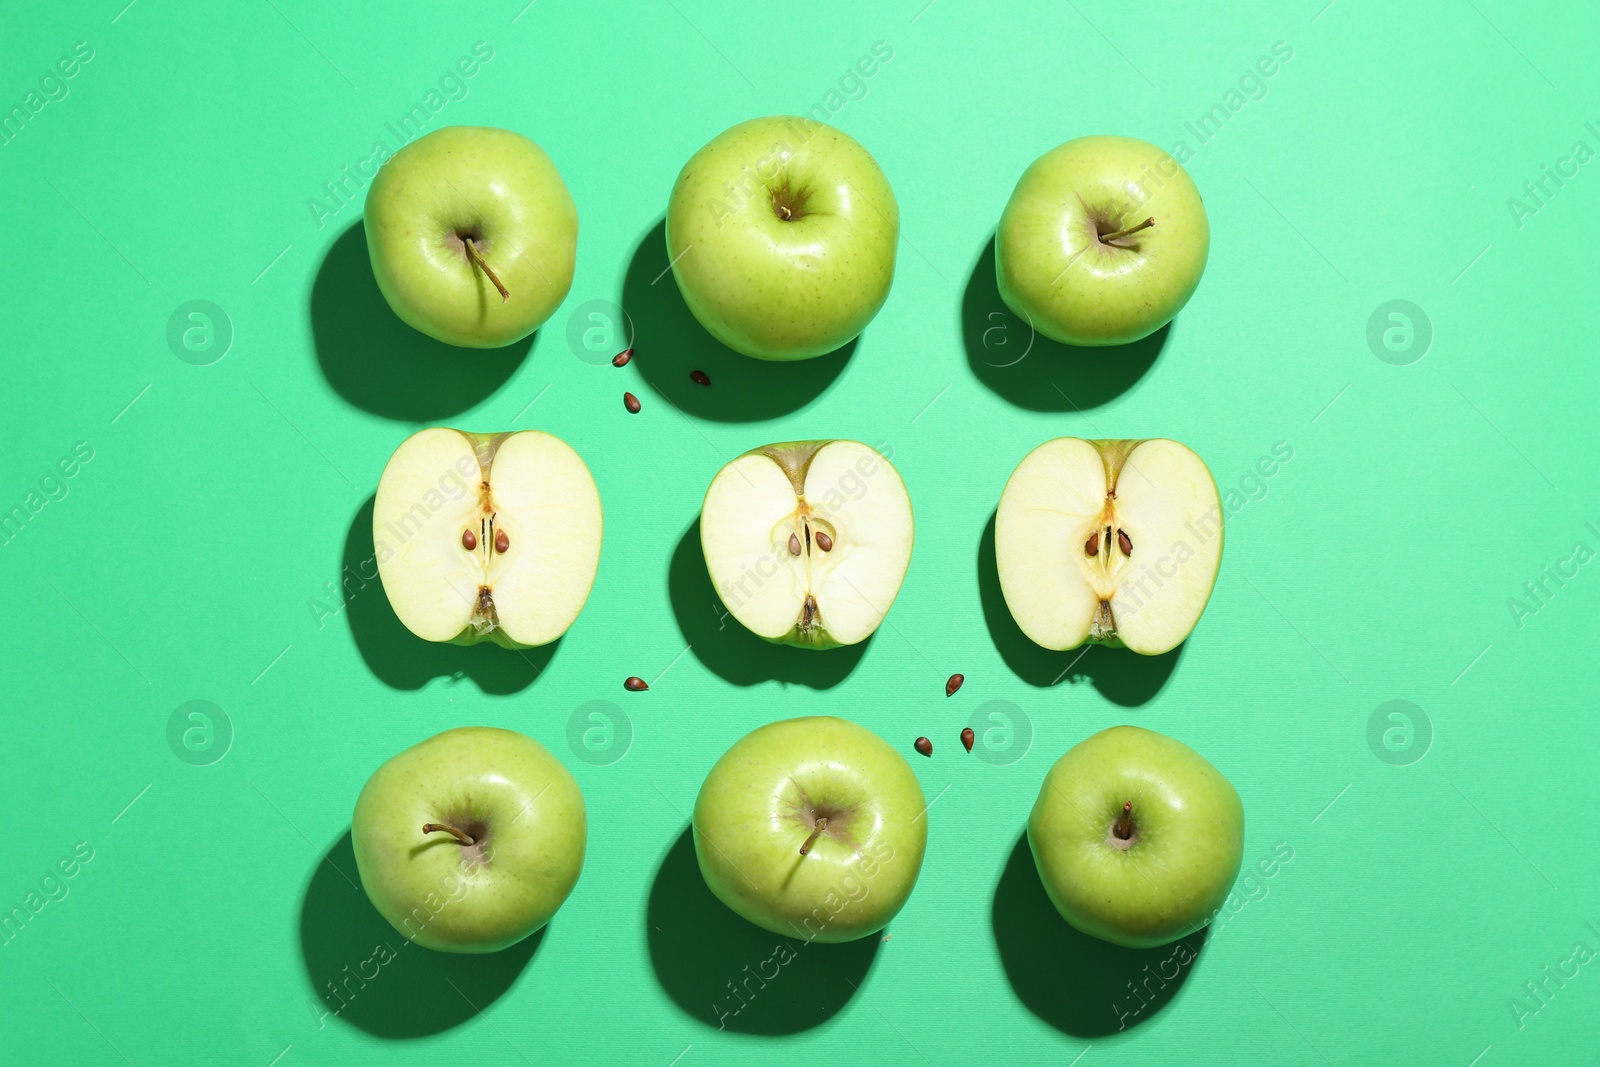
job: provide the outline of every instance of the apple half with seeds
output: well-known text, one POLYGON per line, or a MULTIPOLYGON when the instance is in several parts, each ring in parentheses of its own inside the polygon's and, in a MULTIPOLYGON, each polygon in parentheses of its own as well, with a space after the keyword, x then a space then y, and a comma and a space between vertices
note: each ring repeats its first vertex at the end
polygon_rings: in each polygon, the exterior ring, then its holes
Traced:
POLYGON ((700 521, 701 543, 713 586, 732 616, 758 636, 773 642, 820 649, 860 643, 876 630, 895 599, 909 562, 915 536, 912 508, 904 483, 888 459, 870 446, 848 439, 769 444, 734 459, 715 476, 706 494, 700 521))
POLYGON ((1091 440, 1060 438, 1042 444, 1025 457, 1007 481, 996 514, 995 547, 1000 585, 1009 610, 1024 633, 1037 644, 1052 650, 1074 649, 1087 641, 1125 647, 1144 656, 1166 653, 1187 638, 1205 608, 1217 577, 1223 545, 1223 510, 1210 468, 1191 450, 1172 440, 1091 440))
POLYGON ((393 454, 381 475, 374 506, 374 542, 381 583, 400 621, 424 640, 462 644, 491 641, 509 649, 545 645, 561 637, 575 620, 589 595, 597 569, 604 525, 597 485, 578 453, 558 437, 539 431, 481 434, 431 427, 409 437, 393 454))

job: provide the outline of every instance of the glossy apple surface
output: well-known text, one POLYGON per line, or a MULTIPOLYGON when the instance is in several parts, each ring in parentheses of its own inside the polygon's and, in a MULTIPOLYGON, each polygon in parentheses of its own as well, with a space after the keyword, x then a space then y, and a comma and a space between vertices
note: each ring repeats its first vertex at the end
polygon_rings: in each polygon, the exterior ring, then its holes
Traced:
POLYGON ((666 218, 667 251, 682 295, 697 320, 723 344, 746 355, 765 360, 800 360, 831 353, 859 335, 885 302, 893 279, 899 224, 897 201, 880 167, 867 150, 843 132, 810 119, 778 116, 747 121, 724 132, 696 153, 683 168, 672 191, 666 218))
POLYGON ((996 267, 999 292, 1007 305, 1042 335, 1061 342, 1084 346, 1119 345, 1142 339, 1169 322, 1193 295, 1205 267, 1209 248, 1209 225, 1202 199, 1190 176, 1168 153, 1147 142, 1127 137, 1091 136, 1069 141, 1036 160, 1024 173, 1004 210, 996 235, 996 267), (1147 228, 1116 237, 1150 220, 1147 228))
MULTIPOLYGON (((450 345, 485 348, 505 346, 526 336, 548 319, 571 289, 579 228, 576 207, 554 164, 536 143, 512 131, 486 127, 445 127, 409 143, 382 165, 368 190, 363 216, 376 283, 395 313, 413 328, 450 345), (504 299, 487 273, 469 254, 469 246, 507 290, 504 299)), ((383 374, 382 352, 375 352, 373 374, 383 374)))
POLYGON ((563 765, 539 743, 519 733, 485 726, 448 730, 394 756, 377 770, 360 793, 351 823, 352 843, 361 881, 374 906, 400 933, 426 948, 459 953, 492 953, 516 943, 544 926, 574 889, 584 862, 587 828, 585 805, 577 783, 563 765), (472 840, 470 844, 441 828, 424 833, 424 826, 452 826, 472 840))
POLYGON ((1163 945, 1205 927, 1223 904, 1240 870, 1244 830, 1244 807, 1233 785, 1196 751, 1171 737, 1133 726, 1118 726, 1097 733, 1068 751, 1048 773, 1028 821, 1028 839, 1046 892, 1064 918, 1083 933, 1123 946, 1139 948, 1163 945))
POLYGON ((907 901, 921 868, 927 837, 926 803, 918 780, 905 759, 873 731, 840 718, 817 716, 780 721, 757 729, 733 745, 715 764, 696 799, 693 817, 694 842, 701 871, 711 891, 740 916, 772 932, 802 940, 837 943, 865 937, 883 928, 907 901))

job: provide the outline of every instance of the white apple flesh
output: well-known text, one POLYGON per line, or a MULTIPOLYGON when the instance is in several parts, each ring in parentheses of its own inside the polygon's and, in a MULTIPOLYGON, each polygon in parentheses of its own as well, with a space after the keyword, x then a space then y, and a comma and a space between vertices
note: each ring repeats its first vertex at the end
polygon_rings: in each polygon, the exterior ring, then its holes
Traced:
POLYGON ((701 513, 701 542, 712 583, 731 614, 750 631, 769 641, 819 649, 859 643, 876 630, 896 597, 910 559, 915 528, 909 496, 895 468, 875 450, 861 442, 840 440, 779 443, 751 451, 727 464, 710 483, 701 513))
POLYGON ((509 648, 540 646, 556 640, 572 625, 588 597, 597 569, 603 529, 600 497, 582 457, 558 437, 537 431, 477 435, 447 428, 430 428, 409 437, 393 454, 381 476, 374 507, 374 541, 382 584, 398 617, 415 635, 430 641, 469 644, 487 640, 509 648))
POLYGON ((1205 463, 1187 447, 1168 439, 1097 441, 1061 437, 1041 445, 1026 456, 1007 481, 996 515, 995 550, 1001 588, 1011 614, 1031 641, 1051 650, 1073 649, 1088 641, 1123 646, 1139 654, 1156 655, 1172 650, 1188 636, 1207 604, 1220 564, 1223 542, 1223 514, 1215 483, 1205 463))

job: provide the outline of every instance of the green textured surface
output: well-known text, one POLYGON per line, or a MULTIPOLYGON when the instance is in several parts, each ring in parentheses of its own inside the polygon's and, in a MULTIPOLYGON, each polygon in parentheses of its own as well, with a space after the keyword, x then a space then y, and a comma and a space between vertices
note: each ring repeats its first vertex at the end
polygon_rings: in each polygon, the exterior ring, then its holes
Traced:
POLYGON ((0 149, 0 190, 11 219, 0 265, 6 327, 0 507, 38 505, 0 549, 7 737, 0 760, 8 824, 0 907, 22 906, 80 841, 94 855, 0 947, 1 1060, 21 1064, 1013 1063, 1546 1064, 1592 1055, 1600 996, 1600 836, 1595 829, 1597 596, 1600 517, 1593 452, 1600 227, 1600 90, 1593 5, 1466 0, 1420 4, 1016 4, 740 6, 685 0, 627 4, 366 4, 110 2, 9 8, 0 37, 0 109, 19 105, 78 40, 94 54, 0 149), (811 712, 852 716, 903 748, 928 733, 935 757, 910 757, 933 804, 923 878, 886 940, 828 956, 809 946, 721 1033, 709 1001, 773 947, 706 903, 682 835, 699 781, 728 743, 758 723, 811 712), (821 103, 884 165, 904 220, 896 287, 848 360, 803 367, 745 365, 709 351, 665 279, 660 217, 681 162, 734 121, 821 103), (598 478, 608 523, 599 577, 586 611, 552 654, 421 647, 400 630, 376 586, 336 599, 341 564, 363 559, 371 492, 390 451, 419 424, 541 428, 577 446, 598 478), (318 998, 324 983, 368 963, 385 930, 349 883, 348 817, 362 782, 385 758, 436 731, 463 723, 516 727, 560 753, 583 785, 591 820, 588 867, 538 944, 465 962, 403 946, 337 1017, 318 998), (429 348, 377 302, 353 203, 316 221, 307 198, 372 155, 374 142, 480 40, 494 55, 427 123, 504 125, 534 137, 560 166, 582 222, 574 291, 532 345, 498 357, 429 348), (985 528, 1009 471, 1032 446, 1056 435, 1172 437, 1193 446, 1237 497, 1211 608, 1179 654, 1140 663, 1099 648, 1073 660, 1028 648, 999 607, 985 528), (1119 954, 1066 935, 1015 848, 1043 772, 1071 743, 1119 721, 1173 733, 1229 775, 1247 806, 1246 866, 1278 858, 1189 964, 1119 954), (1000 369, 1025 342, 995 300, 987 242, 1017 175, 1046 148, 1089 131, 1188 142, 1214 234, 1208 274, 1161 349, 1082 357, 1040 349, 1000 369), (765 649, 717 620, 693 528, 703 490, 722 461, 768 441, 831 435, 891 445, 918 512, 917 550, 889 622, 861 653, 765 649), (625 371, 576 357, 565 332, 588 300, 627 303, 639 354, 625 371), (1010 764, 961 752, 956 732, 990 700, 1010 701, 1031 721, 1031 749, 1010 764), (168 316, 197 298, 223 307, 235 333, 225 359, 195 367, 168 349, 168 316), (1426 358, 1397 366, 1368 348, 1368 317, 1391 299, 1413 300, 1433 324, 1426 358), (223 708, 234 734, 224 758, 196 767, 168 748, 168 717, 196 698, 223 708), (626 710, 632 749, 603 767, 576 758, 566 724, 592 699, 626 710), (1391 699, 1421 707, 1432 747, 1377 758, 1368 719, 1391 699), (879 40, 894 50, 858 99, 827 96, 879 40), (1294 51, 1251 98, 1226 96, 1277 41, 1294 51), (1182 973, 1139 1012, 1126 985, 1149 965, 1182 973), (80 441, 94 457, 62 483, 40 479, 80 441), (1227 120, 1204 144, 1185 126, 1216 103, 1227 120), (1550 591, 1518 621, 1509 604, 1528 581, 1550 591), (1294 451, 1269 479, 1251 474, 1279 441, 1294 451), (629 673, 655 680, 647 695, 621 691, 629 673))

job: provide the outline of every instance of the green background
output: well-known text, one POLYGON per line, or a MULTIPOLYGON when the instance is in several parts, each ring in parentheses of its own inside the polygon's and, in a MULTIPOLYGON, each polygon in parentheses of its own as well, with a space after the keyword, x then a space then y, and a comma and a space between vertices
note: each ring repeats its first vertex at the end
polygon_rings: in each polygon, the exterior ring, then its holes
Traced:
POLYGON ((1562 561, 1600 547, 1594 450, 1600 166, 1572 149, 1600 150, 1593 5, 1467 0, 1420 4, 856 3, 368 4, 109 2, 8 8, 0 41, 0 107, 19 106, 78 40, 94 55, 0 150, 5 381, 0 508, 40 506, 0 547, 7 832, 0 907, 20 906, 79 841, 94 855, 0 950, 8 1064, 887 1063, 1551 1063, 1594 1054, 1600 963, 1550 981, 1581 941, 1599 953, 1595 657, 1600 567, 1562 561), (885 167, 903 213, 897 279, 887 304, 850 355, 792 368, 742 362, 696 330, 667 278, 659 225, 672 179, 691 152, 736 120, 821 105, 885 167), (839 713, 876 729, 909 755, 933 804, 921 883, 884 940, 837 951, 811 946, 720 1033, 709 1003, 772 947, 704 896, 681 838, 698 783, 726 745, 760 723, 806 713, 839 713), (469 961, 406 947, 335 1017, 318 992, 393 935, 349 882, 348 816, 366 776, 401 747, 462 723, 513 727, 540 739, 575 770, 590 808, 589 860, 577 889, 537 945, 469 961), (370 498, 385 460, 414 428, 439 422, 476 430, 544 428, 578 447, 598 479, 608 522, 599 576, 585 613, 553 651, 426 648, 399 628, 377 585, 337 593, 342 567, 368 555, 370 498), (509 126, 538 140, 563 171, 583 226, 573 292, 532 344, 495 355, 440 349, 397 324, 373 288, 354 200, 319 222, 308 202, 371 148, 479 40, 494 53, 428 123, 509 126), (1031 447, 1053 436, 1168 436, 1192 445, 1236 498, 1211 608, 1181 651, 1150 662, 1103 649, 1057 656, 1028 646, 998 601, 986 526, 1008 473, 1031 447), (1246 883, 1194 963, 1118 1030, 1130 988, 1166 958, 1117 952, 1070 934, 1013 850, 1052 759, 1091 732, 1126 721, 1174 734, 1215 762, 1245 798, 1247 866, 1293 852, 1246 883), (917 548, 894 611, 865 649, 814 655, 764 647, 717 614, 692 532, 704 487, 727 458, 766 441, 848 436, 891 447, 918 514, 917 548), (1029 342, 995 297, 987 242, 1026 163, 1064 139, 1098 131, 1188 146, 1214 231, 1205 281, 1160 343, 1081 354, 1029 342), (214 301, 234 333, 224 359, 198 367, 168 347, 168 317, 190 300, 214 301), (1432 328, 1391 352, 1368 344, 1368 319, 1394 299, 1413 301, 1432 328), (179 759, 167 723, 191 699, 215 703, 213 749, 179 759), (568 744, 568 721, 594 699, 613 725, 609 752, 568 744), (894 50, 857 99, 827 96, 878 41, 894 50), (1251 97, 1227 95, 1277 41, 1293 52, 1251 97), (598 322, 637 338, 630 368, 602 363, 622 343, 581 330, 598 322), (44 478, 81 441, 94 455, 68 480, 44 478), (1204 144, 1186 126, 1217 103, 1228 119, 1204 144), (955 736, 977 715, 991 747, 967 756, 955 736), (1509 603, 1532 580, 1550 592, 1517 618, 1509 603), (1280 441, 1294 452, 1269 478, 1251 473, 1280 441), (1545 164, 1569 175, 1527 200, 1545 164))

